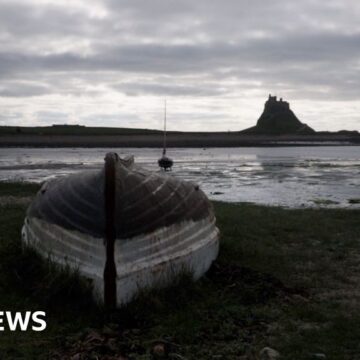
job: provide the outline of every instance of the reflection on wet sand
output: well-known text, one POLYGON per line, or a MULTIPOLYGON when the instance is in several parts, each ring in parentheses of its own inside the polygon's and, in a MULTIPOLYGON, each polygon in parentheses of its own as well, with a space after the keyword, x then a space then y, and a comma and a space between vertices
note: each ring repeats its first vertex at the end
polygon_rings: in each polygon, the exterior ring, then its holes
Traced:
MULTIPOLYGON (((360 146, 323 147, 255 148, 223 148, 193 149, 174 148, 168 150, 175 163, 171 174, 198 183, 211 198, 224 201, 238 202, 242 201, 293 207, 326 205, 330 206, 353 207, 360 206, 355 202, 349 202, 349 199, 360 199, 360 146)), ((55 177, 87 169, 95 169, 102 166, 104 154, 110 149, 95 148, 91 149, 80 148, 68 149, 2 148, 0 152, 0 180, 35 181, 40 182, 55 177)), ((154 171, 158 171, 157 160, 160 149, 149 149, 134 148, 130 149, 112 149, 121 155, 134 154, 138 163, 154 171)))

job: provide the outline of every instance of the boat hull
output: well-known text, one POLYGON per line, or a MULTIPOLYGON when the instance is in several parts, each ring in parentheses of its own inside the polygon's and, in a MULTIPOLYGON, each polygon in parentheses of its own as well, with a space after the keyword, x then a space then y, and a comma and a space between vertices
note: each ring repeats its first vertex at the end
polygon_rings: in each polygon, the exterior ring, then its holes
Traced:
POLYGON ((125 304, 144 289, 168 285, 181 273, 191 273, 195 280, 204 274, 218 254, 218 242, 219 232, 216 226, 212 205, 198 185, 178 179, 173 176, 150 172, 135 165, 132 157, 122 159, 112 152, 105 156, 105 165, 103 169, 75 174, 45 183, 28 209, 22 232, 23 241, 57 263, 77 269, 86 277, 92 280, 94 293, 109 308, 125 304))
MULTIPOLYGON (((176 277, 184 273, 191 274, 195 280, 199 278, 206 272, 218 255, 218 230, 215 225, 215 218, 207 218, 197 221, 187 221, 171 225, 146 234, 127 239, 116 239, 115 244, 115 250, 114 255, 117 272, 116 284, 117 292, 117 306, 123 305, 130 301, 143 290, 170 285, 176 277)), ((76 231, 67 229, 40 219, 27 217, 22 230, 23 243, 33 247, 44 256, 59 264, 68 266, 79 271, 84 276, 92 281, 95 298, 103 302, 104 286, 103 276, 106 259, 104 240, 76 231)))

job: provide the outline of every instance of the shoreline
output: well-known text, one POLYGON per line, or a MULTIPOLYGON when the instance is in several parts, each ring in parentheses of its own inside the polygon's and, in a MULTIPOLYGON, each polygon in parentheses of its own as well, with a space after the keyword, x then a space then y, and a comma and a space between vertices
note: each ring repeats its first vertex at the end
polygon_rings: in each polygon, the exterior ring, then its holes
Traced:
MULTIPOLYGON (((360 146, 360 136, 319 134, 311 135, 280 135, 276 136, 266 135, 244 135, 236 133, 167 133, 167 147, 188 148, 227 147, 276 147, 299 146, 360 146)), ((130 147, 147 148, 162 148, 163 140, 162 134, 137 134, 103 135, 50 135, 28 134, 21 134, 17 135, 0 135, 0 147, 35 147, 39 148, 54 147, 82 147, 86 148, 101 147, 117 147, 126 148, 130 147)))
MULTIPOLYGON (((342 210, 347 211, 360 210, 360 198, 355 197, 348 198, 346 204, 341 203, 325 198, 314 198, 311 204, 301 204, 292 206, 276 203, 265 203, 250 201, 229 201, 215 198, 212 194, 207 194, 208 198, 213 204, 217 203, 232 206, 257 206, 267 208, 287 210, 291 211, 310 210, 342 210)), ((40 182, 28 181, 0 180, 0 206, 7 205, 15 205, 22 204, 29 205, 32 200, 43 184, 46 180, 40 182)))

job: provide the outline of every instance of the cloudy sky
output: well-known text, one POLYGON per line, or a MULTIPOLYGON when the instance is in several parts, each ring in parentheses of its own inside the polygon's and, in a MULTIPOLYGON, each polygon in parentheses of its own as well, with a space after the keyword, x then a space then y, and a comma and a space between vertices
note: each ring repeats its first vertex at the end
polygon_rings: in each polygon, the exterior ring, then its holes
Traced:
POLYGON ((169 130, 239 130, 254 125, 269 93, 285 98, 300 119, 317 130, 360 129, 360 2, 356 0, 307 0, 295 1, 283 0, 110 0, 0 0, 0 125, 50 125, 56 123, 74 123, 96 126, 110 126, 148 128, 161 128, 164 97, 168 102, 169 130))

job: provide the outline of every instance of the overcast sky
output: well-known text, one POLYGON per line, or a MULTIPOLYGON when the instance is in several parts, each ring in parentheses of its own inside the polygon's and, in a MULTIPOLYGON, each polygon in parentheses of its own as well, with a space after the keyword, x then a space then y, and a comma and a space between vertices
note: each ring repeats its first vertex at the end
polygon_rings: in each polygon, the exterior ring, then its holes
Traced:
POLYGON ((299 1, 229 0, 57 0, 0 0, 0 125, 50 125, 56 123, 73 123, 86 125, 149 128, 161 128, 162 124, 164 97, 168 104, 168 128, 174 130, 240 130, 254 125, 263 110, 264 103, 269 93, 285 98, 300 120, 317 130, 360 129, 360 0, 303 0, 299 1))

